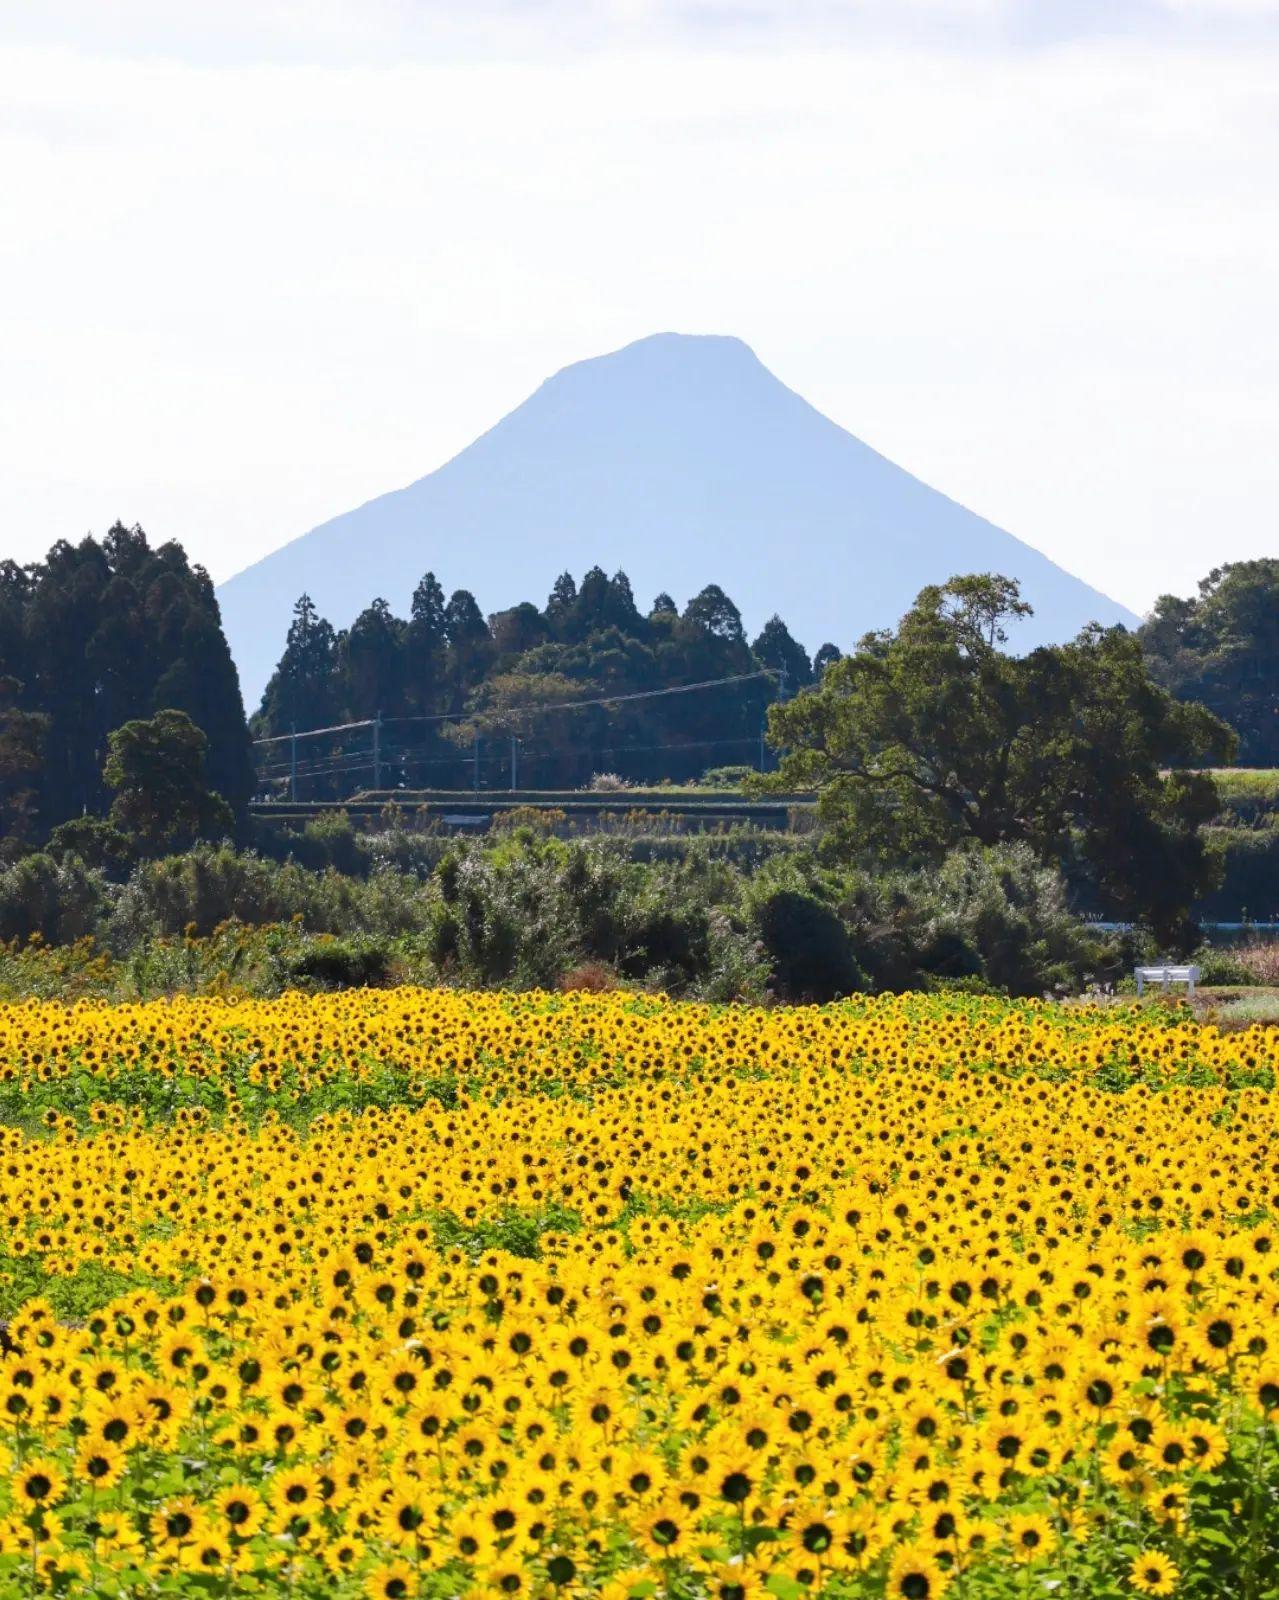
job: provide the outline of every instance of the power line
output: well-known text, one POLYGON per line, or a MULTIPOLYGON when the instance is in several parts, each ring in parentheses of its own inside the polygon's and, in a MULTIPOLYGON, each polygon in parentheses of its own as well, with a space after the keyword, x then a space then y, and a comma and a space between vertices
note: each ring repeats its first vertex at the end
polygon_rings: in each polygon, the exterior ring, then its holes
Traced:
MULTIPOLYGON (((510 712, 525 716, 642 701, 778 676, 776 669, 764 668, 752 672, 654 690, 602 696, 578 701, 508 708, 510 712)), ((252 741, 254 748, 375 726, 376 719, 364 719, 339 725, 268 737, 252 741)), ((410 723, 415 725, 465 721, 484 715, 483 711, 422 716, 404 716, 381 719, 382 725, 410 723)))
MULTIPOLYGON (((591 753, 603 756, 675 752, 727 747, 754 746, 753 735, 720 739, 690 739, 654 744, 635 744, 601 747, 591 753)), ((347 752, 296 765, 296 774, 299 779, 337 774, 369 768, 375 764, 370 753, 347 752)), ((388 746, 381 759, 383 767, 402 761, 412 767, 470 765, 474 760, 473 753, 460 751, 453 757, 428 757, 417 753, 416 747, 410 745, 388 746)), ((520 760, 526 762, 563 758, 563 751, 555 748, 541 750, 521 748, 520 760)), ((289 761, 263 766, 258 775, 264 779, 291 774, 294 769, 289 761)), ((482 755, 481 760, 488 765, 505 763, 508 758, 504 750, 482 755)))
POLYGON ((296 739, 316 737, 326 734, 343 732, 372 726, 373 719, 365 719, 347 723, 253 740, 252 745, 256 747, 272 744, 286 743, 296 739))
MULTIPOLYGON (((514 714, 527 715, 611 705, 693 692, 704 689, 745 682, 776 675, 773 669, 764 668, 753 672, 655 690, 612 695, 579 701, 504 708, 514 714)), ((467 721, 486 714, 482 711, 426 717, 398 717, 383 719, 388 723, 416 723, 447 721, 467 721)))

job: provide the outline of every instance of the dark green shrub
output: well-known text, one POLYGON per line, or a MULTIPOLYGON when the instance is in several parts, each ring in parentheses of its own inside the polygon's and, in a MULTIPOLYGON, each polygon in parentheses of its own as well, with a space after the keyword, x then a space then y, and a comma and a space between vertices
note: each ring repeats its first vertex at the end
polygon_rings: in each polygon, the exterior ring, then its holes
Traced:
POLYGON ((309 820, 301 827, 271 820, 256 820, 252 839, 259 854, 278 862, 291 861, 311 871, 321 871, 330 868, 350 877, 365 877, 372 868, 374 853, 369 840, 357 833, 348 815, 337 809, 309 820))
POLYGON ((1041 865, 1027 846, 1001 846, 952 852, 936 872, 917 876, 912 897, 921 909, 932 909, 932 924, 921 946, 921 967, 945 977, 980 976, 997 989, 1015 995, 1034 995, 1050 990, 1077 990, 1087 981, 1103 975, 1108 953, 1104 943, 1071 913, 1061 875, 1041 865), (943 950, 945 959, 936 968, 926 964, 929 950, 943 950), (963 956, 963 948, 973 953, 980 964, 976 967, 963 956))
POLYGON ((225 847, 200 847, 186 854, 139 865, 117 896, 108 931, 114 948, 123 949, 148 936, 193 932, 203 935, 229 920, 255 926, 296 920, 310 932, 340 934, 362 932, 389 935, 424 931, 430 919, 422 886, 415 877, 390 872, 374 874, 365 881, 332 871, 311 872, 291 861, 280 863, 225 847))
POLYGON ((302 836, 302 846, 312 858, 304 864, 330 868, 346 876, 365 876, 370 868, 372 856, 362 839, 358 838, 348 813, 334 810, 306 823, 302 836))
POLYGON ((773 988, 780 998, 793 1001, 826 1001, 865 989, 869 983, 855 956, 849 929, 832 908, 813 895, 789 889, 779 889, 765 897, 757 908, 756 917, 761 941, 769 961, 773 988))
POLYGON ((36 935, 49 944, 69 944, 94 932, 106 907, 107 890, 100 874, 86 866, 76 855, 68 854, 59 862, 47 853, 34 853, 0 870, 0 940, 26 942, 36 935))
POLYGON ((87 866, 114 875, 124 875, 136 855, 129 838, 108 819, 82 815, 62 823, 51 832, 46 849, 48 854, 60 862, 73 855, 77 857, 87 866))
POLYGON ((327 989, 380 986, 386 983, 392 970, 392 950, 387 941, 355 937, 346 939, 319 938, 286 957, 284 964, 291 979, 327 989))
POLYGON ((944 984, 977 983, 984 989, 990 988, 985 977, 985 965, 981 955, 972 942, 953 926, 939 926, 932 929, 923 940, 917 952, 917 958, 920 969, 944 984))
POLYGON ((754 774, 754 769, 747 765, 731 765, 707 769, 698 781, 698 786, 709 789, 734 791, 740 789, 747 778, 754 774))

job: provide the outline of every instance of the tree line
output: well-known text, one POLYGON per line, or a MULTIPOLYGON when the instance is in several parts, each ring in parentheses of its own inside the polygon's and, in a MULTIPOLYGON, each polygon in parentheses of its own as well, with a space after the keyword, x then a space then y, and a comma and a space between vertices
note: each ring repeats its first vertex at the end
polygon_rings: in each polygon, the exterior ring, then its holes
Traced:
MULTIPOLYGON (((689 600, 682 613, 665 593, 643 614, 624 572, 610 578, 597 566, 578 584, 567 572, 557 580, 543 608, 528 601, 485 618, 469 590, 446 595, 432 572, 423 577, 404 620, 377 599, 347 629, 334 630, 305 595, 298 600, 282 657, 252 724, 260 738, 381 716, 388 722, 382 777, 386 786, 457 787, 470 785, 469 752, 476 738, 528 740, 519 766, 524 787, 576 787, 607 769, 637 783, 695 778, 708 767, 760 765, 758 735, 765 708, 813 685, 842 652, 827 642, 811 657, 777 615, 749 642, 737 608, 722 588, 713 584, 689 600), (553 714, 542 708, 588 698, 666 690, 714 678, 738 678, 711 694, 553 714)), ((1236 563, 1213 569, 1192 599, 1163 595, 1135 637, 1151 680, 1181 702, 1206 705, 1238 735, 1237 759, 1249 765, 1279 764, 1279 559, 1236 563)), ((309 748, 302 769, 314 797, 352 791, 350 753, 335 741, 329 754, 309 748)), ((875 649, 874 635, 858 647, 858 656, 875 649)))
MULTIPOLYGON (((1017 655, 1013 631, 1027 609, 1014 582, 988 573, 928 586, 897 628, 866 636, 848 657, 826 644, 811 658, 778 616, 749 640, 736 606, 720 586, 709 585, 680 608, 664 593, 642 612, 623 573, 559 577, 543 607, 527 602, 486 618, 468 590, 446 595, 433 574, 423 577, 404 620, 379 599, 339 632, 302 596, 252 730, 260 738, 382 715, 384 785, 428 786, 476 740, 521 746, 521 787, 575 787, 605 769, 635 781, 700 778, 711 767, 757 765, 765 714, 773 787, 815 789, 821 797, 827 854, 878 866, 939 861, 956 849, 1019 845, 1068 875, 1081 904, 1146 923, 1176 941, 1219 870, 1201 832, 1218 807, 1212 780, 1195 770, 1233 760, 1279 760, 1279 561, 1257 561, 1214 570, 1193 600, 1162 599, 1138 634, 1093 626, 1068 643, 1017 655), (714 680, 714 691, 672 694, 714 680)), ((0 824, 9 860, 42 848, 107 867, 214 838, 248 839, 247 803, 258 786, 238 683, 209 577, 174 542, 152 549, 141 529, 115 524, 103 538, 56 544, 42 563, 0 563, 0 824)), ((329 793, 359 786, 338 772, 329 793)))
MULTIPOLYGON (((776 615, 749 641, 737 606, 718 584, 705 587, 680 610, 669 595, 660 593, 646 612, 638 607, 625 572, 608 576, 596 566, 578 584, 568 572, 558 577, 543 608, 528 601, 485 618, 469 590, 448 595, 428 571, 415 590, 408 618, 397 618, 383 599, 372 602, 347 629, 335 630, 305 594, 297 601, 282 656, 252 726, 261 739, 381 717, 385 731, 381 777, 384 787, 445 788, 470 785, 468 765, 477 739, 503 752, 516 738, 522 787, 577 788, 603 770, 639 782, 697 779, 708 767, 758 763, 764 712, 771 700, 804 690, 839 651, 828 643, 812 658, 776 615), (714 690, 565 710, 583 701, 672 690, 716 682, 714 690)), ((308 799, 352 791, 349 742, 336 735, 327 746, 306 745, 301 794, 308 799)), ((285 783, 284 762, 274 766, 276 789, 285 783)))

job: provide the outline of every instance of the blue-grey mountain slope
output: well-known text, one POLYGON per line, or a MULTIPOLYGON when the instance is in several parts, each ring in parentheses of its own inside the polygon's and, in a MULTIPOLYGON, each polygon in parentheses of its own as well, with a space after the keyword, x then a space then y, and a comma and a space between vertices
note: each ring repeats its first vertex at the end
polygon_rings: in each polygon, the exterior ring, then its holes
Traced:
POLYGON ((282 650, 292 606, 304 590, 335 626, 345 626, 377 595, 403 616, 417 580, 432 569, 446 589, 468 587, 486 612, 531 599, 540 605, 561 570, 580 576, 594 564, 627 571, 641 609, 662 589, 682 602, 710 582, 732 595, 752 633, 776 610, 810 651, 828 639, 846 650, 867 630, 894 624, 922 585, 961 572, 995 570, 1019 579, 1036 615, 1017 629, 1016 647, 1065 639, 1089 621, 1135 623, 1132 613, 1062 570, 1042 554, 914 478, 825 417, 774 377, 743 342, 730 337, 660 334, 560 371, 508 416, 436 472, 319 526, 230 579, 219 592, 225 628, 251 710, 282 650))

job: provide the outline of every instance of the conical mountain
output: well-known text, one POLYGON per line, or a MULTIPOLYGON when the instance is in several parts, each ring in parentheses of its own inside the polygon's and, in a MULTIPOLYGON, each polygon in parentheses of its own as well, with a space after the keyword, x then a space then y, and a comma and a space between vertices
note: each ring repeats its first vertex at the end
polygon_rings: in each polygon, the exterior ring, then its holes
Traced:
POLYGON ((1071 636, 1088 621, 1136 623, 1132 613, 1051 563, 1044 555, 924 484, 836 425, 775 378, 744 343, 732 337, 659 334, 559 371, 510 414, 434 473, 322 524, 233 577, 219 590, 224 623, 251 708, 281 653, 293 602, 305 590, 335 626, 345 626, 377 595, 404 615, 417 579, 432 569, 446 588, 469 587, 487 612, 530 599, 541 605, 556 575, 567 569, 578 578, 593 565, 626 570, 642 609, 662 589, 682 603, 708 583, 719 583, 736 601, 751 632, 776 610, 810 651, 828 639, 847 649, 868 629, 893 625, 922 585, 962 572, 997 571, 1019 579, 1036 615, 1016 631, 1018 648, 1071 636))

